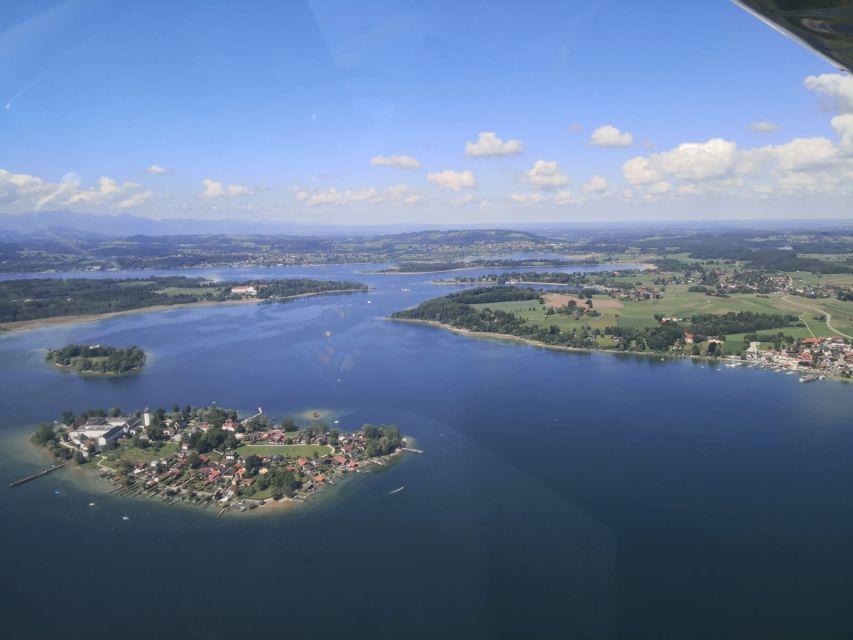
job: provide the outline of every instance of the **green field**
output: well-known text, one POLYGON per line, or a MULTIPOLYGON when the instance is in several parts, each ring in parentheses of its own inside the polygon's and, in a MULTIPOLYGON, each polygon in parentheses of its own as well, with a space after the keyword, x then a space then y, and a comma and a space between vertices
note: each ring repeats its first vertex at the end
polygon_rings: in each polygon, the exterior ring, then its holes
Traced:
MULTIPOLYGON (((513 313, 533 325, 547 327, 555 325, 564 331, 586 327, 603 330, 607 325, 628 328, 656 327, 655 313, 670 317, 686 318, 699 313, 720 313, 747 311, 758 313, 791 315, 799 317, 807 326, 783 328, 783 333, 797 339, 813 337, 827 337, 838 336, 840 332, 853 336, 853 302, 844 302, 834 299, 815 300, 801 297, 789 297, 776 294, 761 297, 755 294, 734 294, 727 298, 711 296, 696 292, 688 292, 688 285, 668 285, 663 299, 638 302, 625 302, 622 308, 597 309, 601 315, 597 317, 583 317, 577 320, 561 314, 545 316, 546 306, 536 301, 517 301, 472 305, 476 309, 489 308, 513 313), (822 316, 822 312, 830 313, 835 331, 829 328, 824 320, 816 320, 815 316, 822 316)), ((734 335, 727 338, 738 346, 730 345, 727 351, 740 350, 743 335, 734 335)), ((593 309, 597 300, 611 300, 601 296, 594 296, 593 309)), ((629 276, 627 280, 645 280, 642 276, 629 276)), ((777 333, 777 330, 758 333, 777 333)))
POLYGON ((612 326, 616 324, 616 319, 611 312, 621 310, 601 310, 602 315, 598 317, 585 317, 576 320, 570 316, 556 314, 546 317, 545 313, 547 306, 534 300, 532 301, 516 301, 470 305, 476 309, 488 308, 512 313, 524 319, 530 324, 537 326, 549 327, 556 324, 563 332, 588 326, 593 329, 598 328, 602 330, 607 326, 612 326))
POLYGON ((135 464, 143 463, 147 464, 152 461, 167 457, 176 452, 178 445, 172 442, 168 442, 163 444, 159 451, 152 446, 145 449, 131 446, 120 441, 117 449, 105 452, 108 459, 122 459, 135 464))
POLYGON ((314 454, 321 455, 329 454, 331 450, 328 446, 322 445, 306 445, 299 444, 295 445, 244 445, 239 447, 238 451, 242 457, 254 454, 259 456, 278 455, 295 458, 301 457, 312 458, 314 454))

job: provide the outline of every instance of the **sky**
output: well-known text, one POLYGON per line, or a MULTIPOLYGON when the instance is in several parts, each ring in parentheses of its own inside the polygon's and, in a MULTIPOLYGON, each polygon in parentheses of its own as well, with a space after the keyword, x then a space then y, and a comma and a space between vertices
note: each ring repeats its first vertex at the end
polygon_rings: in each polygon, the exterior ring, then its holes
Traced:
POLYGON ((853 79, 726 0, 601 1, 571 2, 296 0, 285 2, 33 1, 0 7, 0 210, 0 214, 58 210, 164 218, 233 219, 345 224, 418 223, 442 224, 599 221, 853 217, 853 79))

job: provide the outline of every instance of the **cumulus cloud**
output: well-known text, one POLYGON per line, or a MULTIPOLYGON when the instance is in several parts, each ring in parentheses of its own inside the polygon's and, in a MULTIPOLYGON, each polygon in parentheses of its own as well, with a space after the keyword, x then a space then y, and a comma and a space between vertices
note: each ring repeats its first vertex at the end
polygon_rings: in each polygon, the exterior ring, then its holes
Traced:
POLYGON ((569 183, 569 178, 562 172, 556 161, 551 161, 537 160, 529 171, 524 173, 523 179, 530 184, 541 189, 554 189, 564 186, 569 183))
POLYGON ((605 125, 599 127, 593 131, 590 137, 590 142, 596 145, 606 147, 627 147, 632 145, 633 141, 633 135, 628 132, 624 132, 611 125, 605 125))
POLYGON ((170 169, 158 164, 152 164, 145 169, 145 173, 156 175, 165 175, 171 173, 171 169, 170 169))
POLYGON ((826 102, 826 107, 833 110, 843 112, 853 112, 853 76, 838 74, 824 74, 817 76, 808 76, 803 83, 806 88, 823 96, 826 102))
POLYGON ((423 195, 406 185, 393 185, 382 191, 372 186, 359 189, 351 189, 339 190, 333 187, 326 189, 294 188, 297 200, 310 207, 325 206, 347 206, 357 204, 389 204, 409 206, 421 203, 424 199, 423 195))
POLYGON ((637 156, 623 164, 623 175, 631 185, 643 185, 660 181, 663 175, 670 175, 679 179, 696 181, 720 178, 732 171, 735 165, 736 143, 718 138, 714 138, 703 143, 684 143, 669 151, 653 154, 647 157, 637 156))
POLYGON ((750 124, 750 130, 757 132, 763 132, 763 133, 776 131, 780 128, 777 124, 767 121, 755 121, 750 124))
POLYGON ((838 151, 832 141, 823 137, 797 138, 785 143, 777 145, 771 145, 740 151, 738 158, 738 173, 745 175, 758 175, 768 170, 793 171, 803 171, 822 167, 833 161, 838 155, 838 151))
POLYGON ((136 207, 145 203, 150 200, 153 195, 152 191, 141 192, 134 194, 118 202, 117 206, 123 210, 136 207))
POLYGON ((571 191, 562 191, 557 193, 555 197, 555 203, 559 205, 564 205, 573 202, 573 197, 571 191))
POLYGON ((521 141, 516 139, 512 139, 505 141, 497 137, 495 132, 490 132, 487 131, 478 133, 478 138, 476 142, 466 142, 465 149, 467 155, 474 157, 487 157, 517 155, 523 151, 523 145, 521 141))
POLYGON ((125 209, 133 207, 143 203, 151 197, 151 192, 137 193, 141 185, 135 182, 119 182, 112 178, 104 176, 99 179, 97 186, 84 188, 79 177, 73 173, 66 174, 60 182, 50 182, 40 177, 27 174, 16 174, 0 168, 0 206, 12 210, 39 210, 49 205, 60 206, 82 206, 96 209, 115 206, 125 209))
POLYGON ((764 196, 770 193, 850 193, 851 177, 853 173, 853 114, 841 114, 831 119, 831 125, 838 137, 837 142, 825 137, 796 138, 784 143, 741 149, 734 142, 717 138, 699 143, 685 143, 667 151, 633 158, 622 164, 623 177, 644 198, 669 194, 680 197, 713 193, 726 196, 756 194, 764 196))
POLYGON ((831 121, 831 125, 839 137, 839 147, 842 153, 846 155, 853 156, 853 113, 849 114, 845 114, 834 117, 831 121))
POLYGON ((421 163, 413 157, 406 155, 397 155, 391 156, 377 155, 371 159, 370 164, 373 166, 383 166, 394 167, 404 169, 417 169, 421 168, 421 163))
POLYGON ((545 201, 545 196, 540 193, 532 193, 528 194, 522 193, 515 193, 510 196, 510 199, 514 202, 520 204, 536 204, 545 201))
POLYGON ((446 171, 430 173, 427 176, 427 180, 443 189, 447 189, 458 192, 464 189, 475 188, 477 184, 473 173, 469 170, 458 172, 450 170, 444 170, 446 171))
POLYGON ((608 188, 608 183, 602 176, 595 175, 583 185, 581 189, 583 193, 587 194, 600 193, 605 192, 608 188))
POLYGON ((249 195, 253 192, 249 187, 239 184, 235 184, 225 185, 224 183, 207 178, 202 181, 205 189, 200 196, 207 199, 215 199, 239 196, 249 195))

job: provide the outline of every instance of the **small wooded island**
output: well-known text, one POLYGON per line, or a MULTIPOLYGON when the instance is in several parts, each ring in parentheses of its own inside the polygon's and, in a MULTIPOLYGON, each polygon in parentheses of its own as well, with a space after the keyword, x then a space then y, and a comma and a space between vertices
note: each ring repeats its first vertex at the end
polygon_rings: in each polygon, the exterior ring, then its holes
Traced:
POLYGON ((290 417, 274 423, 260 409, 252 416, 240 418, 237 411, 214 406, 195 408, 175 405, 171 411, 156 409, 125 414, 118 408, 89 410, 78 415, 65 411, 60 422, 41 424, 31 438, 34 443, 47 449, 61 462, 73 462, 82 467, 97 470, 99 477, 114 484, 113 493, 125 496, 157 497, 170 504, 185 502, 204 507, 215 506, 222 513, 227 510, 247 511, 272 501, 303 501, 347 474, 359 473, 373 465, 384 465, 406 448, 407 441, 397 426, 364 424, 359 431, 345 432, 315 420, 301 427, 290 417))
POLYGON ((92 345, 70 344, 58 349, 49 349, 44 360, 52 363, 59 368, 71 370, 82 374, 93 375, 114 375, 140 371, 146 363, 146 353, 140 348, 136 346, 121 348, 98 344, 92 345))

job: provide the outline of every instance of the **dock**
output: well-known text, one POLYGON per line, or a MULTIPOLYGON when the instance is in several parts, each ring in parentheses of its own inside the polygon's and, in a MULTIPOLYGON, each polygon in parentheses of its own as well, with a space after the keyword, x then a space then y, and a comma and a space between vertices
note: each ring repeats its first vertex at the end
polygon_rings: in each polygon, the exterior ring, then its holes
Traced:
POLYGON ((10 483, 8 486, 11 488, 18 486, 46 475, 64 467, 70 462, 66 461, 58 465, 54 465, 37 473, 20 479, 10 483))
POLYGON ((406 447, 402 447, 401 450, 404 451, 417 454, 423 454, 424 452, 425 451, 419 449, 406 447))

